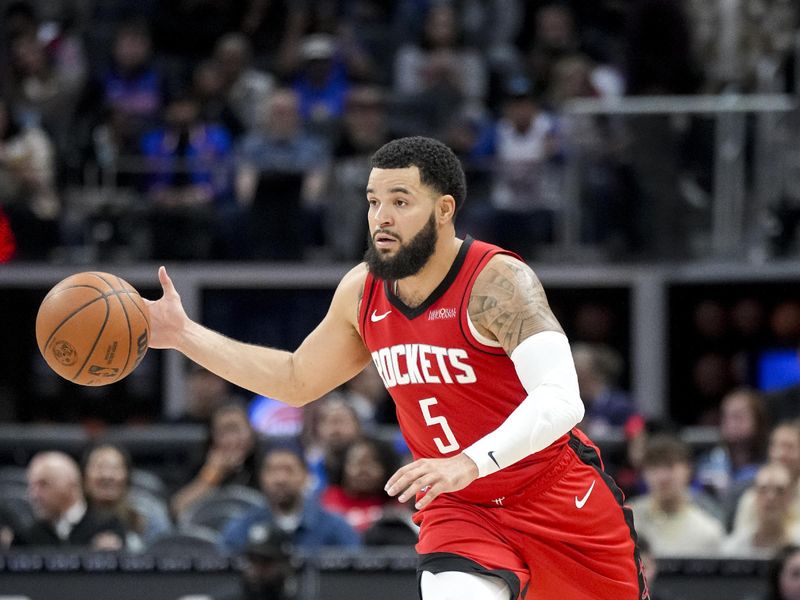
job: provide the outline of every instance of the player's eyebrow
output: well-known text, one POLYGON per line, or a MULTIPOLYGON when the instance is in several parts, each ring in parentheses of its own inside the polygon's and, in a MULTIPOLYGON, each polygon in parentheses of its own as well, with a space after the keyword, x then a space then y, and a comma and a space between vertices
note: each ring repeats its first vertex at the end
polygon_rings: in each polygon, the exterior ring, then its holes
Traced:
MULTIPOLYGON (((397 187, 390 188, 389 193, 400 193, 411 194, 408 188, 400 186, 395 186, 397 187)), ((370 187, 366 187, 366 194, 374 194, 375 190, 370 187)))

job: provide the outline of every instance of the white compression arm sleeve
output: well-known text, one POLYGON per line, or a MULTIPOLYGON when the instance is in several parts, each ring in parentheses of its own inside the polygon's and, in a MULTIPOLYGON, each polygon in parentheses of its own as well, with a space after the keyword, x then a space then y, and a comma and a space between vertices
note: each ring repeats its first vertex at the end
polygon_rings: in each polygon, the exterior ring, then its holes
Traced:
POLYGON ((511 354, 519 378, 528 395, 500 426, 462 451, 477 464, 480 478, 512 464, 548 446, 582 420, 584 415, 584 406, 580 397, 576 373, 568 340, 564 334, 553 331, 544 331, 536 334, 524 340, 511 354))

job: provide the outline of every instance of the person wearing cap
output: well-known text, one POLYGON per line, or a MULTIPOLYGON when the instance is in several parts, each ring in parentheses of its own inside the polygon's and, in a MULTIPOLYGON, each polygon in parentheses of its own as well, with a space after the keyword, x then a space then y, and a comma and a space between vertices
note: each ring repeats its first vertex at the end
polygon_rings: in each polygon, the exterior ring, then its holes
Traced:
POLYGON ((232 554, 240 554, 264 527, 277 527, 288 535, 295 548, 312 553, 324 547, 336 546, 345 547, 358 547, 361 543, 358 533, 342 518, 323 509, 315 496, 308 495, 309 477, 308 467, 299 449, 287 445, 269 448, 263 457, 259 474, 261 487, 266 503, 265 508, 257 508, 231 520, 223 530, 222 539, 223 551, 232 554))
POLYGON ((297 598, 299 583, 291 561, 293 549, 289 536, 278 527, 264 525, 251 528, 248 536, 248 540, 243 553, 244 559, 240 582, 241 590, 235 600, 292 600, 297 598))
POLYGON ((494 238, 503 246, 516 251, 524 256, 530 254, 538 244, 547 243, 553 240, 555 219, 561 208, 562 196, 559 183, 557 160, 561 153, 559 133, 555 117, 542 109, 538 100, 538 92, 533 81, 523 76, 514 76, 505 82, 502 115, 496 124, 494 146, 495 177, 490 199, 494 214, 494 238))

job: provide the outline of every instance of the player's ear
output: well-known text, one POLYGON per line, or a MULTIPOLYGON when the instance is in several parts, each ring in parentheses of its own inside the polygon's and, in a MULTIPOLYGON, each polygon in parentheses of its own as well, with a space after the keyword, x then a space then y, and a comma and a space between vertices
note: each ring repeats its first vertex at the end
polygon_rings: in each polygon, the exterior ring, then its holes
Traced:
POLYGON ((447 194, 439 197, 437 204, 437 217, 439 221, 448 221, 452 222, 454 219, 456 204, 454 197, 451 195, 447 194))

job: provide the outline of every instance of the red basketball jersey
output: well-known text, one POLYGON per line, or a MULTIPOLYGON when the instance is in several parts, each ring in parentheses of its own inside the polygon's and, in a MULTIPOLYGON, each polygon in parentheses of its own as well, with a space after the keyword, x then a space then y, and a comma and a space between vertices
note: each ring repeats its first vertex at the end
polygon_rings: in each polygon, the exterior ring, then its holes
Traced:
MULTIPOLYGON (((411 309, 394 294, 390 282, 367 275, 359 316, 360 332, 387 389, 395 401, 400 429, 415 458, 453 456, 498 427, 527 395, 516 373, 514 364, 499 344, 485 343, 478 339, 468 316, 468 303, 475 279, 491 257, 499 253, 512 254, 496 246, 466 238, 446 278, 422 305, 411 309)), ((465 489, 452 494, 472 502, 485 503, 519 490, 555 462, 569 437, 565 435, 548 447, 491 475, 476 480, 465 489)))

